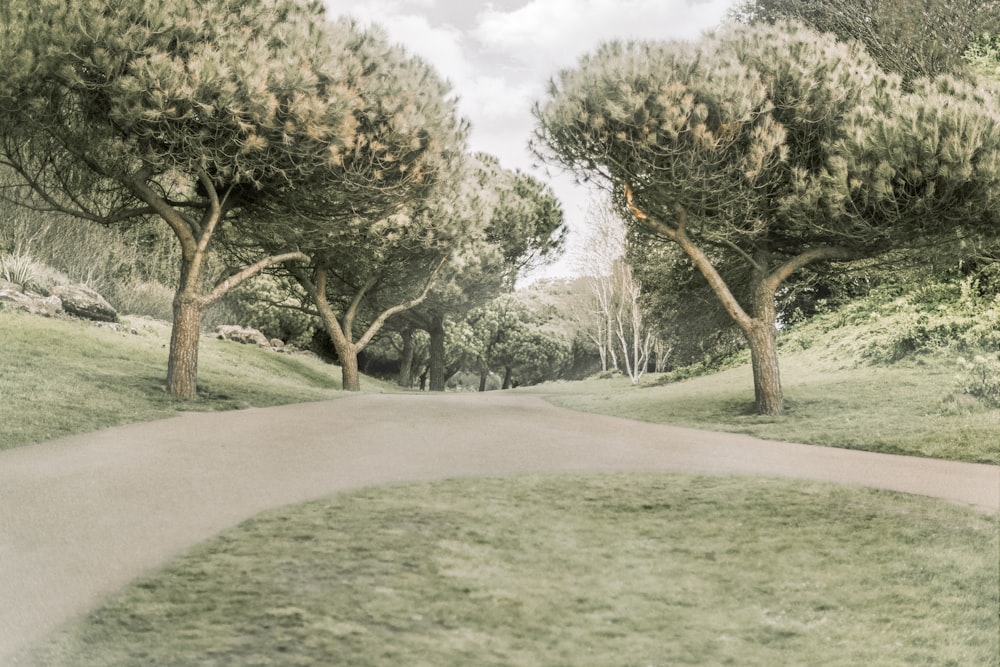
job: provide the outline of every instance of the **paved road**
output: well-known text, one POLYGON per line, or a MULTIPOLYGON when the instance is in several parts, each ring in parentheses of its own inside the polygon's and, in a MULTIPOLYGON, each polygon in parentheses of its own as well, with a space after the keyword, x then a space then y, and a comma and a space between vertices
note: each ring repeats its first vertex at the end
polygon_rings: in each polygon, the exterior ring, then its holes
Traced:
POLYGON ((468 476, 494 476, 533 472, 645 471, 669 470, 721 474, 742 473, 838 482, 933 496, 987 511, 1000 510, 1000 467, 936 461, 764 441, 748 437, 641 423, 555 408, 537 397, 495 393, 482 395, 363 395, 327 402, 223 413, 190 413, 159 422, 126 426, 0 453, 0 664, 6 664, 17 650, 88 610, 129 581, 229 527, 264 510, 365 486, 468 476))

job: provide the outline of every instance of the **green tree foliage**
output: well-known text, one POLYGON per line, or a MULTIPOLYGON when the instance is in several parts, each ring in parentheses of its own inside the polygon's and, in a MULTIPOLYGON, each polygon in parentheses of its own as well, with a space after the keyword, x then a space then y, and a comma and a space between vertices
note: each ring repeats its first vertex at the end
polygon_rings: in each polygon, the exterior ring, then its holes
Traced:
POLYGON ((565 233, 562 210, 550 188, 531 176, 520 171, 504 169, 492 155, 476 154, 469 163, 464 177, 470 180, 470 186, 478 195, 470 211, 480 222, 476 232, 468 234, 442 269, 441 275, 423 304, 407 314, 407 323, 430 333, 430 389, 436 391, 444 391, 446 376, 446 321, 461 322, 469 311, 513 289, 518 278, 527 270, 553 258, 562 250, 565 233))
POLYGON ((265 274, 250 282, 244 283, 230 292, 223 303, 239 324, 257 329, 270 339, 279 339, 288 344, 303 348, 309 347, 315 330, 320 324, 311 307, 307 295, 292 281, 286 277, 269 274, 265 274))
POLYGON ((757 411, 779 415, 783 406, 775 345, 778 291, 793 274, 807 266, 873 255, 917 239, 965 228, 992 229, 998 172, 996 107, 978 105, 975 91, 949 79, 919 85, 920 93, 903 95, 899 78, 884 73, 858 43, 843 43, 793 22, 728 30, 694 45, 679 43, 610 43, 582 59, 577 68, 560 73, 544 106, 538 106, 538 153, 610 188, 636 226, 663 240, 676 243, 701 274, 751 347, 757 411), (742 264, 745 284, 734 290, 719 268, 742 264))
POLYGON ((492 372, 501 372, 503 377, 502 389, 507 389, 515 384, 533 384, 558 378, 572 360, 572 350, 568 342, 545 327, 544 314, 534 313, 512 295, 504 295, 471 311, 465 321, 463 344, 468 361, 480 376, 479 391, 485 391, 488 376, 492 372))
POLYGON ((971 42, 963 55, 965 59, 979 75, 991 81, 994 86, 1000 84, 1000 32, 984 32, 971 42))
POLYGON ((745 0, 731 12, 736 20, 747 23, 773 23, 789 19, 800 20, 818 31, 834 33, 842 41, 859 40, 885 71, 901 74, 905 81, 946 73, 956 73, 964 69, 963 52, 985 31, 1000 32, 1000 3, 995 0, 745 0))
POLYGON ((167 380, 168 391, 187 398, 196 394, 197 340, 203 312, 228 290, 276 262, 303 258, 292 249, 254 258, 252 263, 214 283, 206 265, 216 234, 234 221, 255 219, 257 207, 270 211, 298 206, 317 188, 325 199, 377 219, 433 180, 433 167, 422 160, 435 138, 422 129, 421 109, 399 92, 398 76, 408 76, 406 58, 377 32, 363 32, 347 21, 328 22, 320 2, 301 0, 156 0, 139 4, 128 0, 61 2, 54 0, 8 0, 0 33, 0 160, 19 174, 21 185, 16 201, 108 225, 153 217, 168 224, 181 252, 167 380))
POLYGON ((420 89, 428 93, 437 89, 441 112, 436 119, 425 113, 424 126, 427 132, 451 137, 438 156, 442 166, 436 187, 428 190, 423 198, 414 197, 397 213, 375 221, 358 217, 341 221, 342 212, 333 208, 331 217, 326 206, 301 208, 291 224, 266 226, 270 236, 250 234, 266 248, 286 247, 290 242, 310 258, 308 268, 291 269, 291 274, 309 296, 335 348, 342 367, 345 390, 359 390, 358 356, 391 318, 413 308, 423 302, 446 261, 473 236, 482 233, 479 213, 484 193, 473 180, 464 176, 464 130, 445 99, 445 86, 438 79, 436 87, 426 85, 433 79, 424 75, 420 89))

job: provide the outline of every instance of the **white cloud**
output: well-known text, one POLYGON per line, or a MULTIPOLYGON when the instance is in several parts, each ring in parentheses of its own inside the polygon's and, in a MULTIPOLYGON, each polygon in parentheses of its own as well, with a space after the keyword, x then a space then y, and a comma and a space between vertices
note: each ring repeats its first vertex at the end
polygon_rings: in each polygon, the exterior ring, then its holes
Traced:
POLYGON ((435 0, 382 0, 348 6, 346 13, 364 24, 375 23, 385 29, 391 41, 402 44, 409 52, 426 60, 443 77, 450 81, 459 100, 459 112, 473 122, 472 149, 500 155, 506 165, 526 167, 528 160, 522 149, 527 141, 526 128, 530 121, 530 106, 541 90, 539 86, 477 66, 473 45, 458 28, 448 24, 432 25, 426 16, 413 10, 412 5, 431 5, 435 0), (513 134, 520 134, 520 140, 512 141, 513 134), (510 153, 515 154, 515 161, 510 160, 510 153))
POLYGON ((487 48, 535 65, 554 69, 571 65, 579 56, 609 39, 694 39, 703 31, 719 24, 734 0, 533 0, 513 11, 501 11, 490 6, 479 14, 474 36, 487 48))

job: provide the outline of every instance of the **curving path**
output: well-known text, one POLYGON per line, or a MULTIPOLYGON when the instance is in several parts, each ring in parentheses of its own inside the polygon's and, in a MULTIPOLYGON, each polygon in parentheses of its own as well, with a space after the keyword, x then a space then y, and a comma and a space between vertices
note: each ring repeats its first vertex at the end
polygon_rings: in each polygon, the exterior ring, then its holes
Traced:
POLYGON ((15 652, 92 607, 137 576, 263 510, 365 486, 466 476, 493 476, 535 472, 646 471, 670 470, 719 474, 755 474, 854 484, 938 497, 989 512, 1000 510, 1000 467, 938 461, 764 441, 745 436, 707 432, 580 413, 557 408, 536 397, 496 393, 481 395, 362 395, 326 402, 222 413, 189 413, 159 422, 125 426, 0 453, 0 664, 8 664, 15 652))

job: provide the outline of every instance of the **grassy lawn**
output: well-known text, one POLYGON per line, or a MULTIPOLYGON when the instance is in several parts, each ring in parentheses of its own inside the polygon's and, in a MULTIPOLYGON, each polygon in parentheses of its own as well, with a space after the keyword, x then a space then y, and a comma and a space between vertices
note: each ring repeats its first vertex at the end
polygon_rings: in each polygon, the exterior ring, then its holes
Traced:
POLYGON ((883 366, 850 365, 800 352, 781 355, 782 373, 787 413, 779 418, 753 415, 753 383, 749 365, 675 383, 661 384, 658 375, 645 376, 639 386, 632 387, 627 378, 566 383, 560 381, 522 390, 542 394, 550 401, 563 407, 661 423, 669 423, 719 431, 740 432, 764 438, 873 451, 996 464, 1000 462, 1000 411, 976 404, 961 405, 955 402, 956 367, 952 359, 941 356, 883 366))
MULTIPOLYGON (((167 417, 181 410, 222 410, 335 398, 341 395, 340 369, 304 355, 285 355, 208 337, 202 339, 199 360, 200 400, 179 402, 164 391, 169 330, 165 323, 144 319, 126 319, 121 331, 99 328, 83 321, 47 319, 0 309, 0 449, 120 424, 167 417)), ((381 390, 387 387, 369 379, 367 388, 381 390)))
POLYGON ((996 518, 935 501, 881 492, 773 480, 672 475, 608 475, 453 481, 367 490, 268 513, 238 527, 130 586, 98 610, 36 649, 29 664, 79 667, 105 665, 428 665, 597 666, 698 665, 995 665, 1000 657, 997 630, 998 589, 996 518))

